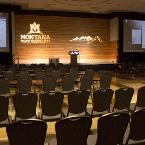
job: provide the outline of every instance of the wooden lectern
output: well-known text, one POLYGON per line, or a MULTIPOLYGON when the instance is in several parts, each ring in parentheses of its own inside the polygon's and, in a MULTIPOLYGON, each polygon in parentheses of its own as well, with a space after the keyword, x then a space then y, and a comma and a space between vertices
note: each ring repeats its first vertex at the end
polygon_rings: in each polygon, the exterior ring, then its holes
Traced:
POLYGON ((77 63, 77 56, 79 55, 79 51, 77 50, 71 50, 73 51, 69 51, 70 59, 70 64, 72 65, 76 65, 77 63))

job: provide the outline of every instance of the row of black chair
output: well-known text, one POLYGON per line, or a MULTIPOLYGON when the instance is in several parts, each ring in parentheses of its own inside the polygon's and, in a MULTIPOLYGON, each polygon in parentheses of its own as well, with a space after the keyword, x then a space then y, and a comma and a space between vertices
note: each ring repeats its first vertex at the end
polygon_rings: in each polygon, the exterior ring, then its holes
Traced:
MULTIPOLYGON (((112 77, 112 76, 110 73, 106 72, 100 72, 100 79, 98 80, 94 80, 94 71, 92 70, 86 70, 85 73, 81 74, 78 73, 80 72, 76 69, 71 69, 69 73, 60 75, 60 72, 58 71, 52 71, 52 73, 50 74, 45 74, 45 72, 43 72, 39 71, 32 75, 33 76, 31 79, 29 73, 26 71, 22 71, 18 74, 14 74, 17 76, 18 75, 19 76, 17 79, 18 81, 15 80, 15 85, 18 89, 17 88, 17 92, 28 92, 32 90, 31 88, 32 86, 41 87, 42 91, 55 91, 56 87, 58 84, 63 87, 59 90, 64 91, 71 91, 77 88, 77 89, 82 90, 89 90, 97 88, 95 87, 106 89, 110 88, 112 77), (42 81, 41 86, 39 82, 32 85, 32 80, 35 81, 37 80, 42 81), (26 84, 26 83, 29 84, 26 88, 21 87, 26 84), (98 86, 98 81, 100 85, 98 86), (69 84, 68 82, 67 80, 69 80, 69 84), (97 85, 95 84, 96 82, 97 84, 97 85)), ((0 80, 0 84, 6 80, 7 80, 7 84, 8 85, 4 87, 7 88, 7 92, 10 92, 10 89, 9 84, 12 86, 14 81, 13 74, 13 72, 9 71, 5 71, 7 72, 3 72, 4 80, 0 80), (9 80, 10 83, 9 83, 8 83, 9 80)), ((2 91, 3 86, 0 86, 0 94, 2 91)))
MULTIPOLYGON (((122 111, 122 110, 129 111, 130 111, 130 105, 131 99, 133 95, 134 90, 131 88, 121 88, 123 89, 118 89, 115 93, 115 104, 113 105, 113 109, 110 109, 112 105, 111 104, 110 106, 113 95, 113 90, 111 89, 101 89, 93 92, 92 105, 93 107, 88 108, 87 106, 90 93, 89 91, 75 91, 68 93, 68 109, 64 110, 62 109, 63 104, 64 94, 63 94, 59 92, 44 93, 40 94, 40 103, 42 111, 37 116, 36 113, 36 108, 38 100, 38 96, 37 95, 33 93, 23 94, 17 94, 13 96, 12 101, 13 99, 13 104, 16 112, 15 116, 15 120, 21 119, 36 118, 38 117, 46 121, 52 121, 57 120, 64 117, 64 116, 79 115, 88 115, 92 117, 98 117, 109 112, 122 111)), ((0 98, 1 108, 1 113, 3 114, 4 118, 0 120, 2 122, 8 118, 9 118, 8 113, 8 106, 9 102, 7 97, 1 96, 0 98)), ((137 109, 137 106, 141 107, 145 107, 145 106, 141 106, 137 101, 135 109, 137 109)), ((139 101, 143 104, 141 100, 139 101)))
MULTIPOLYGON (((144 141, 142 141, 145 137, 145 109, 143 109, 133 113, 131 116, 127 113, 126 112, 114 113, 110 113, 103 116, 99 118, 97 128, 97 137, 96 144, 94 145, 122 145, 125 141, 125 145, 126 145, 130 144, 130 140, 134 141, 136 145, 144 145, 145 143, 144 141), (127 140, 124 141, 125 131, 129 132, 127 134, 127 140), (136 144, 136 141, 141 141, 141 143, 136 144)), ((70 117, 57 121, 55 125, 57 144, 58 145, 87 145, 87 139, 90 132, 91 125, 93 120, 89 117, 84 116, 86 117, 70 117)), ((44 122, 40 120, 23 120, 21 121, 15 122, 9 125, 8 125, 6 129, 10 145, 44 145, 45 137, 46 136, 47 124, 44 122)))
MULTIPOLYGON (((29 71, 28 72, 27 68, 23 69, 18 70, 20 71, 15 71, 11 70, 5 71, 2 72, 3 77, 6 79, 12 80, 20 77, 21 78, 26 78, 24 79, 31 77, 36 80, 37 79, 41 79, 41 80, 47 77, 47 76, 51 76, 57 79, 62 77, 63 76, 67 74, 73 75, 74 77, 78 77, 79 72, 78 68, 74 68, 74 67, 69 69, 67 72, 65 69, 65 67, 61 67, 63 66, 59 67, 60 68, 56 70, 51 67, 47 67, 42 70, 42 69, 36 67, 35 69, 35 67, 33 68, 29 71)), ((94 71, 93 70, 86 70, 85 72, 86 76, 87 74, 91 77, 94 73, 94 71), (91 71, 91 74, 90 72, 91 71), (89 72, 89 75, 88 73, 89 72)))
POLYGON ((36 90, 39 90, 41 92, 58 91, 62 91, 60 92, 66 93, 72 91, 76 89, 83 90, 91 90, 92 80, 88 77, 85 76, 80 79, 80 81, 77 81, 77 85, 76 85, 74 76, 68 75, 64 77, 60 81, 53 77, 48 77, 41 80, 33 80, 33 81, 29 78, 24 79, 20 79, 12 81, 7 80, 3 79, 0 80, 0 94, 8 94, 10 97, 10 89, 14 87, 15 87, 15 92, 18 93, 18 92, 21 93, 36 92, 36 90), (33 90, 35 91, 32 91, 33 90))

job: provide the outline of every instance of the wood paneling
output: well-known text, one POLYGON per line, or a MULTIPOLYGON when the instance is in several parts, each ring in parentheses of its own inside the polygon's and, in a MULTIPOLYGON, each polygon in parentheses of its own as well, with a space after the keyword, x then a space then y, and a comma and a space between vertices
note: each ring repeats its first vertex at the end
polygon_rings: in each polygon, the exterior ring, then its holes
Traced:
POLYGON ((117 58, 117 42, 111 42, 109 37, 110 37, 110 19, 90 18, 71 17, 57 16, 47 16, 25 15, 16 15, 15 18, 15 48, 13 53, 15 53, 19 55, 20 63, 48 63, 49 58, 52 57, 56 57, 60 59, 60 62, 67 63, 69 63, 69 58, 68 51, 72 50, 76 48, 80 51, 79 62, 82 63, 104 63, 115 62, 117 58), (30 30, 30 26, 28 25, 33 23, 35 22, 40 24, 40 29, 42 33, 50 36, 50 44, 24 44, 20 42, 20 35, 25 34, 27 34, 30 30), (102 43, 95 41, 89 44, 85 42, 71 42, 70 40, 76 37, 80 37, 83 36, 89 36, 93 37, 98 36, 102 39, 102 43))

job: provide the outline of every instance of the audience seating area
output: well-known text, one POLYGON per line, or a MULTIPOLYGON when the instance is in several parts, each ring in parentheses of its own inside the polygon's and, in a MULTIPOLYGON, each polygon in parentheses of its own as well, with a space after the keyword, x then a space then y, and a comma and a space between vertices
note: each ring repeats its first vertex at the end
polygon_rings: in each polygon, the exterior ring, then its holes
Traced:
MULTIPOLYGON (((98 119, 98 124, 96 137, 95 144, 93 145, 129 145, 130 143, 136 145, 141 145, 145 144, 145 141, 141 141, 145 138, 145 133, 144 129, 145 125, 144 123, 145 119, 145 108, 140 110, 136 111, 131 115, 127 112, 109 113, 105 115, 104 115, 98 119), (126 140, 124 139, 125 137, 126 135, 126 140)), ((91 118, 87 116, 83 116, 79 117, 77 116, 74 116, 70 117, 66 117, 68 118, 61 119, 55 123, 56 139, 57 143, 55 144, 60 145, 67 145, 65 144, 74 145, 87 145, 87 140, 90 135, 90 131, 92 122, 91 118)), ((33 119, 34 120, 31 119, 27 120, 23 120, 14 122, 8 125, 6 128, 7 133, 10 145, 44 145, 45 137, 46 135, 47 125, 45 121, 33 119)), ((48 140, 48 144, 55 143, 53 142, 49 142, 49 138, 48 140)))
MULTIPOLYGON (((39 65, 33 64, 30 66, 22 65, 18 66, 2 67, 0 69, 0 110, 1 114, 0 119, 0 127, 6 127, 10 145, 14 145, 21 144, 15 142, 11 131, 16 129, 19 133, 21 126, 24 130, 24 134, 28 140, 32 143, 31 139, 28 137, 26 132, 30 129, 31 132, 31 124, 37 127, 40 122, 44 130, 42 139, 40 145, 44 144, 44 136, 46 136, 46 127, 45 122, 52 122, 56 121, 55 127, 57 141, 57 145, 64 145, 68 144, 85 145, 87 144, 87 138, 89 135, 92 122, 92 119, 98 117, 98 124, 96 129, 97 133, 96 145, 118 145, 128 144, 133 141, 139 141, 145 138, 143 129, 145 128, 143 124, 145 113, 144 115, 145 109, 145 86, 139 87, 137 94, 137 101, 132 108, 131 100, 134 94, 134 89, 130 87, 122 87, 113 91, 110 87, 112 80, 112 72, 104 71, 100 71, 100 79, 94 77, 94 70, 91 69, 81 70, 76 66, 67 67, 62 64, 55 65, 53 64, 47 65, 43 64, 39 65), (8 112, 13 112, 12 117, 8 112), (136 137, 136 132, 138 133, 136 137), (75 133, 71 131, 75 131, 75 133), (81 138, 77 139, 74 138, 81 138)), ((27 141, 20 145, 30 145, 27 141)), ((37 133, 38 137, 41 137, 41 134, 37 133)))

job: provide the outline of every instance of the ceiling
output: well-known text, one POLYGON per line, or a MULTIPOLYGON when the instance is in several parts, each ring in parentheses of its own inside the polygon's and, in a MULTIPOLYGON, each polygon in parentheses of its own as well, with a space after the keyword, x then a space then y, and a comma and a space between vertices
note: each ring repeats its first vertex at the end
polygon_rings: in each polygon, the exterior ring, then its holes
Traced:
POLYGON ((24 9, 30 9, 43 10, 47 10, 64 11, 79 12, 98 13, 107 13, 117 11, 125 12, 123 11, 129 12, 127 11, 136 12, 145 13, 145 0, 0 0, 1 5, 2 4, 6 4, 19 5, 24 9))

